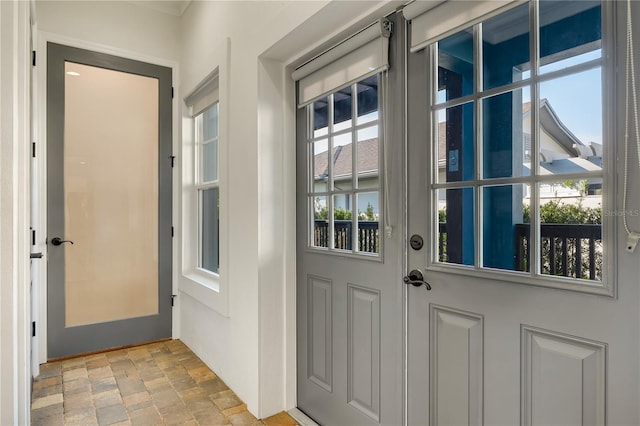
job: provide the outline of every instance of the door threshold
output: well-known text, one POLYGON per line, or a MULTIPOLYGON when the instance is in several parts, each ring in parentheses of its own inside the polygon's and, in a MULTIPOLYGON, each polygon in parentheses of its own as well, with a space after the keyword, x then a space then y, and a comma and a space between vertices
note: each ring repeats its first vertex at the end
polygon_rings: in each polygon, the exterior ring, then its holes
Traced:
POLYGON ((296 407, 288 411, 288 413, 299 425, 304 426, 320 426, 316 422, 299 409, 296 407))
POLYGON ((65 356, 48 359, 47 363, 63 361, 98 354, 116 351, 118 350, 132 348, 166 341, 173 340, 172 338, 165 338, 149 341, 121 346, 83 353, 65 356))

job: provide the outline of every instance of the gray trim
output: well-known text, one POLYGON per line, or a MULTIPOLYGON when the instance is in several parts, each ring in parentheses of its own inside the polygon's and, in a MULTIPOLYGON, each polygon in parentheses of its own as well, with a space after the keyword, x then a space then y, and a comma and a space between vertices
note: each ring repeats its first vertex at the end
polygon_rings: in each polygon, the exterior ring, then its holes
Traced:
POLYGON ((171 305, 172 281, 172 242, 171 237, 172 215, 172 171, 170 157, 172 153, 172 69, 164 67, 52 43, 48 43, 47 50, 47 168, 48 172, 47 183, 48 239, 57 236, 64 237, 64 171, 63 167, 64 149, 64 63, 67 61, 155 78, 159 80, 158 204, 158 240, 159 314, 149 316, 89 325, 65 328, 64 261, 64 250, 59 247, 48 246, 48 357, 52 358, 94 351, 171 337, 172 316, 171 305))

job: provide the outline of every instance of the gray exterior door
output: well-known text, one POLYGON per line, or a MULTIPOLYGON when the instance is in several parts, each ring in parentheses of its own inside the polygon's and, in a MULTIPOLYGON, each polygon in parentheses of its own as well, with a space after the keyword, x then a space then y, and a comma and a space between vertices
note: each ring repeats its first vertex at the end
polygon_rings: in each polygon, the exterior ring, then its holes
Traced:
POLYGON ((49 359, 90 352, 171 337, 171 261, 172 257, 171 242, 171 139, 172 135, 171 96, 171 69, 164 67, 80 49, 49 43, 47 50, 47 209, 48 278, 47 333, 49 359))
MULTIPOLYGON (((435 44, 408 56, 408 200, 408 233, 427 234, 427 250, 408 250, 408 269, 422 269, 433 290, 410 286, 408 290, 407 349, 407 422, 411 425, 639 425, 639 340, 638 255, 624 252, 626 238, 621 221, 604 213, 602 225, 566 221, 560 216, 542 212, 565 206, 579 210, 590 202, 604 212, 621 212, 621 191, 608 201, 615 173, 607 173, 609 167, 622 168, 624 127, 616 113, 624 110, 624 79, 615 79, 613 69, 623 69, 625 54, 611 61, 624 47, 625 26, 610 27, 612 17, 622 24, 627 18, 615 2, 544 1, 520 4, 451 35, 435 44), (608 149, 598 160, 605 171, 604 190, 575 199, 543 191, 547 183, 564 179, 561 169, 546 171, 547 162, 537 154, 555 142, 545 137, 548 104, 559 105, 558 98, 573 99, 571 110, 556 109, 557 120, 573 134, 583 134, 584 123, 567 124, 572 111, 585 103, 587 121, 608 121, 600 111, 593 113, 584 93, 614 93, 614 101, 601 103, 616 119, 598 135, 608 149), (541 65, 517 82, 514 62, 524 63, 513 43, 527 30, 536 48, 531 48, 531 61, 541 65), (578 50, 598 57, 588 74, 581 73, 578 50), (523 154, 529 146, 523 132, 533 136, 530 173, 524 174, 523 154), (527 227, 528 266, 517 260, 526 243, 516 232, 527 227), (569 58, 573 63, 550 77, 544 69, 569 58), (525 207, 540 209, 538 225, 524 217, 525 207), (533 122, 523 113, 529 92, 531 109, 540 114, 533 122), (591 43, 593 27, 602 27, 602 43, 591 43), (494 84, 495 69, 506 70, 507 79, 494 84), (571 92, 570 80, 589 79, 571 92), (600 231, 594 236, 581 236, 592 225, 600 231), (526 16, 541 17, 538 26, 530 24, 526 16), (556 234, 558 229, 567 229, 569 237, 556 234), (538 193, 528 197, 526 185, 538 193), (611 290, 617 280, 617 296, 611 290), (580 21, 580 27, 566 24, 580 21)), ((637 194, 638 181, 630 180, 629 194, 637 194)), ((602 178, 602 171, 595 170, 589 178, 602 178)))
POLYGON ((404 153, 401 129, 402 111, 401 85, 402 53, 397 48, 402 42, 402 27, 396 24, 390 43, 390 68, 388 78, 382 74, 367 78, 298 110, 297 121, 297 391, 298 408, 321 425, 396 425, 402 423, 403 309, 404 291, 402 261, 402 164, 404 153), (385 218, 393 228, 390 234, 385 232, 385 218), (393 98, 384 98, 385 93, 393 94, 393 98), (390 191, 385 191, 385 179, 390 191))

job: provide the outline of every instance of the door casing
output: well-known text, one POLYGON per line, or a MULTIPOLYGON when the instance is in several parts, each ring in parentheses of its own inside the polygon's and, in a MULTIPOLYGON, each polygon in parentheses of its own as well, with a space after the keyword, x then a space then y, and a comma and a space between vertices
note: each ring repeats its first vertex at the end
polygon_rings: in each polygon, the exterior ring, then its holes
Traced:
MULTIPOLYGON (((172 87, 174 87, 174 100, 179 98, 176 86, 178 79, 178 63, 172 60, 146 55, 120 48, 38 30, 36 22, 35 32, 37 37, 36 49, 37 55, 33 83, 33 100, 32 119, 35 157, 32 164, 34 169, 33 198, 36 202, 33 207, 33 221, 36 232, 36 243, 31 250, 43 252, 43 259, 36 265, 37 279, 33 281, 32 294, 37 345, 34 345, 33 365, 38 365, 46 362, 48 358, 47 345, 47 256, 46 251, 47 219, 47 170, 46 99, 47 77, 46 63, 47 59, 47 44, 50 42, 148 63, 172 68, 172 87)), ((178 288, 179 254, 179 227, 171 243, 173 255, 171 261, 172 294, 176 294, 178 288)), ((172 223, 179 223, 179 190, 180 162, 176 160, 172 188, 172 223)), ((172 152, 177 152, 179 113, 178 103, 172 101, 172 152)), ((179 301, 173 306, 172 337, 179 337, 179 321, 180 306, 179 301)), ((39 368, 33 371, 34 377, 39 373, 39 368)))

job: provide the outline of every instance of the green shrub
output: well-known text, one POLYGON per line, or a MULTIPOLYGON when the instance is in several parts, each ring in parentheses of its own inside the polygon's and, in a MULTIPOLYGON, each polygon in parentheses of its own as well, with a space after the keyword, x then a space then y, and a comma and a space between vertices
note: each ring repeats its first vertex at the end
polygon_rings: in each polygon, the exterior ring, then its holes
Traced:
MULTIPOLYGON (((581 203, 575 204, 566 204, 556 200, 540 205, 540 217, 541 223, 585 224, 602 224, 602 208, 582 207, 581 203)), ((530 205, 523 205, 523 223, 530 223, 530 205)))

